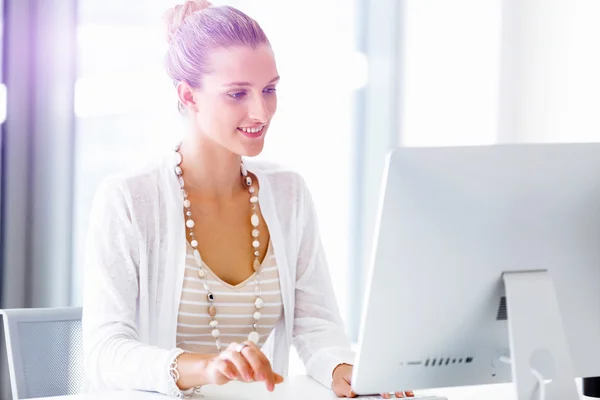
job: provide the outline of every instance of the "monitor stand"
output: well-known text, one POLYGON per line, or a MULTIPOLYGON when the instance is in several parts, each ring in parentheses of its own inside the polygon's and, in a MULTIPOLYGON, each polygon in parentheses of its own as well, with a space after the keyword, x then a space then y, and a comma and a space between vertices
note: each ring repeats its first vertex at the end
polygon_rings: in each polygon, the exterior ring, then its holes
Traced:
POLYGON ((550 274, 546 271, 530 271, 526 272, 504 272, 503 277, 506 292, 509 340, 511 359, 512 378, 515 385, 518 400, 572 400, 579 399, 573 367, 561 318, 554 285, 550 274), (540 388, 540 381, 546 380, 545 388, 540 388), (540 398, 541 389, 546 396, 540 398), (543 376, 544 372, 551 376, 543 376))

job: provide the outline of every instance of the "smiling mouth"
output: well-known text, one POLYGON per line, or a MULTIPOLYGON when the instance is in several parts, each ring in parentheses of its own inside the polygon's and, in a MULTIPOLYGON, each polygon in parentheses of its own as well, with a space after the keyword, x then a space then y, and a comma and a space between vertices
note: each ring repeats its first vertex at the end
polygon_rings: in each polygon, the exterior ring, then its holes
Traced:
POLYGON ((262 131, 265 127, 265 125, 261 125, 263 126, 252 128, 238 128, 238 130, 239 130, 246 133, 255 134, 262 132, 262 131))
POLYGON ((237 130, 243 134, 245 136, 251 138, 260 138, 263 134, 266 129, 266 125, 262 125, 262 126, 250 128, 242 128, 238 127, 237 130))

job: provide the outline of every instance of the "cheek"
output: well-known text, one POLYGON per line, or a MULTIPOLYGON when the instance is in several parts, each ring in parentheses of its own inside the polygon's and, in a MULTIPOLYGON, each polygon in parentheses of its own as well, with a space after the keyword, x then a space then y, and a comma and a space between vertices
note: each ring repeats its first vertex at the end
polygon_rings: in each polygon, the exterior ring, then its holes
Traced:
POLYGON ((247 109, 243 103, 231 103, 227 104, 223 104, 223 105, 218 112, 220 124, 227 129, 235 129, 241 125, 245 119, 247 114, 247 109))
POLYGON ((226 101, 213 101, 209 107, 204 108, 199 117, 203 127, 213 132, 226 130, 230 130, 232 126, 238 123, 241 115, 243 115, 243 110, 238 106, 234 104, 233 105, 226 101))
POLYGON ((277 96, 270 96, 267 100, 267 102, 266 103, 270 114, 272 117, 275 113, 277 109, 277 96))
POLYGON ((198 125, 201 131, 210 136, 214 136, 215 130, 216 132, 219 124, 215 124, 215 119, 213 113, 208 110, 203 110, 203 112, 199 112, 197 116, 198 125))

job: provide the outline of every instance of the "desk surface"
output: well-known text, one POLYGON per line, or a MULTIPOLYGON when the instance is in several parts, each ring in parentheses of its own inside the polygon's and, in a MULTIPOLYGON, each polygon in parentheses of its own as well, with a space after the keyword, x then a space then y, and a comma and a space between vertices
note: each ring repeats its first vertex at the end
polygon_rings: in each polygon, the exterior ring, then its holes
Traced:
MULTIPOLYGON (((268 392, 263 382, 251 383, 231 382, 223 386, 207 385, 203 389, 204 400, 230 399, 234 398, 237 400, 274 400, 286 399, 293 400, 308 399, 313 400, 329 400, 338 398, 332 392, 307 376, 297 376, 286 379, 284 383, 277 385, 274 392, 268 392)), ((155 393, 151 393, 135 391, 123 391, 121 392, 91 393, 68 396, 42 398, 46 400, 150 400, 166 399, 168 397, 155 393)))
MULTIPOLYGON (((204 400, 226 399, 247 400, 332 400, 337 398, 332 392, 307 376, 294 376, 286 379, 284 383, 277 385, 274 392, 267 392, 264 383, 248 383, 234 382, 221 386, 208 385, 203 388, 204 400)), ((417 394, 440 395, 446 396, 450 400, 479 400, 483 398, 490 400, 505 400, 514 398, 513 388, 509 385, 497 385, 494 389, 490 387, 473 387, 469 390, 454 388, 448 388, 441 390, 420 392, 417 394), (493 394, 489 391, 493 390, 493 394)), ((124 391, 120 392, 91 393, 69 396, 43 398, 31 400, 153 400, 167 399, 168 397, 159 394, 135 391, 124 391)), ((582 399, 593 399, 586 397, 582 397, 582 399)))

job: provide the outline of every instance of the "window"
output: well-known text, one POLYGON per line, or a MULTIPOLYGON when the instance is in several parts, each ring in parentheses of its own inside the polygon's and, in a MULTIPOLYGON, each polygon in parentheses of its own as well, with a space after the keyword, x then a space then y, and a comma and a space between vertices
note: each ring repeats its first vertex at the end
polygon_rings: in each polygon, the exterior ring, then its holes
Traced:
POLYGON ((497 129, 498 89, 500 65, 501 2, 497 0, 491 1, 461 0, 450 2, 439 0, 411 0, 406 2, 404 51, 405 69, 401 91, 403 123, 401 129, 402 144, 409 146, 434 146, 494 144, 497 139, 497 129))

